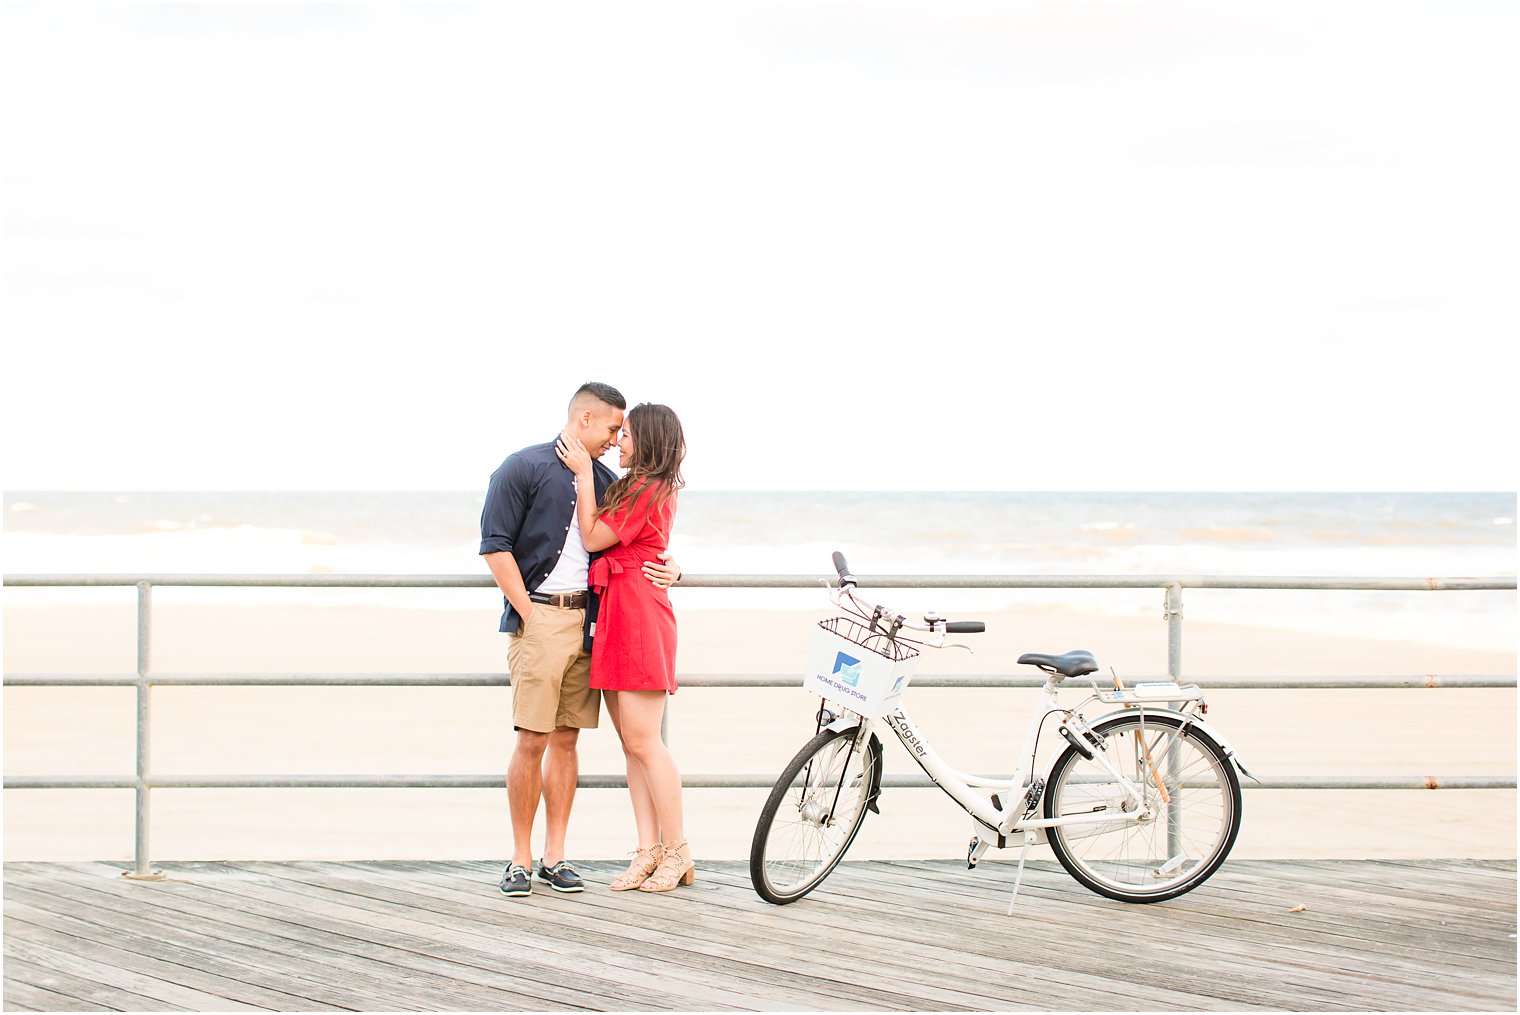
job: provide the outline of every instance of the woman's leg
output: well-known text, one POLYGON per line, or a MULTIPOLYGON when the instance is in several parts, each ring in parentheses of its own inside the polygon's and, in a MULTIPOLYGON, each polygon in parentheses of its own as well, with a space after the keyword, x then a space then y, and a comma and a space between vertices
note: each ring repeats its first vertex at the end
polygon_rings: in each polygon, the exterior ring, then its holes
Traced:
MULTIPOLYGON (((661 830, 655 806, 642 763, 630 752, 623 743, 628 785, 635 818, 639 849, 646 849, 661 841, 660 836, 661 830)), ((603 695, 607 710, 621 741, 624 734, 621 704, 624 695, 638 692, 605 691, 603 695)))
MULTIPOLYGON (((615 721, 628 762, 631 788, 635 764, 640 768, 642 787, 662 840, 669 846, 684 840, 680 774, 674 760, 660 736, 660 728, 668 693, 661 691, 616 691, 618 717, 615 721)), ((640 830, 642 844, 643 826, 640 830)))

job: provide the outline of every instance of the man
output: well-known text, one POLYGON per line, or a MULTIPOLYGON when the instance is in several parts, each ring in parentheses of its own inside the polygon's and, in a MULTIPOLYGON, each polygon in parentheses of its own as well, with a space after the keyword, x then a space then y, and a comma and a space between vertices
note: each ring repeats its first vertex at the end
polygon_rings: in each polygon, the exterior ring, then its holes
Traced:
MULTIPOLYGON (((513 696, 513 724, 518 736, 506 777, 515 851, 499 885, 506 896, 531 895, 531 835, 541 797, 546 811, 546 842, 536 875, 557 892, 582 892, 584 883, 565 859, 564 841, 578 776, 578 731, 599 725, 600 692, 589 687, 591 645, 598 599, 588 591, 587 573, 591 558, 583 544, 576 513, 577 497, 589 494, 599 502, 616 475, 598 460, 593 462, 594 491, 581 491, 549 441, 511 454, 491 476, 482 516, 480 551, 506 601, 499 629, 512 635, 508 650, 513 696)), ((571 401, 563 434, 580 440, 596 460, 618 440, 626 406, 625 398, 610 385, 592 382, 579 387, 571 401)), ((670 587, 681 571, 666 553, 666 563, 645 562, 645 575, 657 586, 670 587)))

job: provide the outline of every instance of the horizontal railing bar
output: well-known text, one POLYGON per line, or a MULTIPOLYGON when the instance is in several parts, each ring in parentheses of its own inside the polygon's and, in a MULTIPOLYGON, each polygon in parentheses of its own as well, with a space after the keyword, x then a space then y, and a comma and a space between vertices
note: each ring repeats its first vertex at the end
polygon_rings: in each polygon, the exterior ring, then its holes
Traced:
MULTIPOLYGON (((146 676, 146 682, 153 686, 408 686, 430 687, 451 686, 511 686, 508 674, 476 673, 354 673, 310 674, 294 673, 156 674, 146 676)), ((83 674, 23 674, 5 674, 4 686, 102 687, 137 686, 138 677, 126 674, 95 675, 83 674)), ((794 678, 788 683, 800 686, 800 678, 794 678)))
MULTIPOLYGON (((252 788, 373 789, 447 788, 468 789, 502 789, 503 775, 289 775, 152 776, 146 784, 153 789, 248 789, 252 788)), ((1516 789, 1515 775, 1381 776, 1304 776, 1268 777, 1242 781, 1243 788, 1290 790, 1363 790, 1516 789)), ((133 789, 139 785, 133 776, 11 776, 4 779, 4 789, 133 789)), ((776 775, 748 774, 689 774, 682 777, 683 787, 694 789, 717 788, 768 789, 775 785, 776 775)), ((577 787, 590 789, 627 788, 625 775, 581 775, 577 787)), ((925 776, 886 774, 881 781, 884 788, 931 788, 937 785, 925 776)), ((978 777, 991 780, 1008 779, 1008 775, 978 777)))
MULTIPOLYGON (((402 686, 433 687, 460 686, 510 686, 509 675, 498 673, 343 673, 323 674, 287 673, 171 674, 149 674, 146 681, 153 686, 402 686)), ((1517 678, 1509 675, 1451 675, 1425 674, 1402 676, 1291 676, 1185 677, 1186 682, 1199 684, 1205 690, 1278 689, 1514 688, 1517 678)), ((4 675, 4 686, 59 687, 136 687, 140 678, 130 674, 52 674, 22 673, 4 675)), ((924 674, 912 678, 914 688, 1038 688, 1045 682, 1042 676, 924 674)), ((797 674, 678 674, 678 685, 689 688, 782 688, 802 686, 797 674)), ((1129 683, 1167 680, 1160 676, 1130 675, 1129 683)), ((1078 682, 1065 685, 1067 690, 1078 691, 1088 685, 1078 682)))
MULTIPOLYGON (((136 687, 138 700, 137 769, 136 776, 7 776, 4 789, 114 789, 136 791, 136 871, 148 873, 148 802, 151 789, 326 788, 340 789, 457 788, 500 789, 502 775, 238 775, 154 776, 148 773, 148 705, 151 686, 510 686, 509 675, 500 673, 154 674, 149 665, 151 587, 384 588, 495 588, 489 575, 303 574, 156 574, 72 575, 26 574, 2 576, 6 587, 134 587, 138 598, 137 672, 133 674, 6 674, 5 686, 136 687)), ((1408 578, 1169 575, 1160 576, 942 575, 881 575, 859 581, 863 588, 912 589, 1166 589, 1169 624, 1169 674, 1180 675, 1181 589, 1452 591, 1456 590, 1515 590, 1515 577, 1408 578)), ((1330 790, 1516 789, 1514 775, 1430 776, 1375 776, 1314 775, 1252 779, 1247 788, 1330 790)), ((1195 678, 1211 689, 1461 687, 1515 687, 1512 675, 1420 676, 1408 677, 1277 678, 1273 677, 1195 678)), ((816 588, 832 575, 689 575, 679 584, 688 588, 816 588)), ((684 674, 679 677, 686 687, 798 687, 798 674, 781 674, 684 674)), ((1039 687, 1043 677, 1023 675, 920 675, 918 687, 1039 687)), ((686 788, 769 789, 775 784, 772 775, 688 774, 681 781, 686 788)), ((884 775, 883 785, 890 788, 927 788, 937 785, 922 775, 884 775)), ((627 788, 625 776, 591 774, 577 780, 583 788, 627 788)))
MULTIPOLYGON (((1516 577, 1332 577, 1292 576, 1150 575, 922 575, 895 574, 859 578, 861 588, 1049 589, 1054 588, 1170 588, 1342 590, 1437 591, 1458 590, 1515 590, 1516 577)), ((382 588, 495 588, 494 579, 486 575, 296 574, 6 574, 2 582, 9 587, 123 587, 144 584, 169 587, 382 588)), ((835 575, 712 574, 683 576, 678 588, 815 588, 835 575)))

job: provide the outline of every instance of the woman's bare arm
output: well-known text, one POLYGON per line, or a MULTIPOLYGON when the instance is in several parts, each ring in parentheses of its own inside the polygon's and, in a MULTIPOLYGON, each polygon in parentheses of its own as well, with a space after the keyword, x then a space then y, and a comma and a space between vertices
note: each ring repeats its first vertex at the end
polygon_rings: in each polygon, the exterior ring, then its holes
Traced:
POLYGON ((561 459, 577 478, 577 519, 581 532, 583 543, 588 552, 595 552, 609 548, 619 542, 619 538, 612 528, 598 518, 592 459, 581 442, 561 434, 556 449, 561 459), (583 495, 587 491, 592 491, 590 496, 583 495))

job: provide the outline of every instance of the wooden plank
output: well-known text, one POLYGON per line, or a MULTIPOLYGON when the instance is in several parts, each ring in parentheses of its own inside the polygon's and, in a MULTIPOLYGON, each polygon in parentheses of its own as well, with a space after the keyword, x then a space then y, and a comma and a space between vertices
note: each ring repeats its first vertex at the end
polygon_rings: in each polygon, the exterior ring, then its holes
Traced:
MULTIPOLYGON (((488 892, 477 889, 467 897, 475 907, 488 900, 510 925, 526 910, 533 912, 535 933, 540 933, 548 905, 560 908, 565 919, 585 921, 589 915, 585 910, 594 909, 604 917, 627 911, 628 906, 669 904, 669 898, 652 899, 647 895, 634 898, 618 893, 590 891, 573 896, 562 896, 546 891, 530 899, 504 899, 495 891, 494 880, 488 892)), ((657 945, 657 952, 674 961, 688 960, 694 948, 699 952, 711 947, 710 938, 722 939, 725 935, 722 927, 704 925, 702 921, 683 913, 683 919, 644 930, 640 936, 657 945)), ((729 965, 725 986, 734 991, 747 978, 764 983, 762 978, 746 977, 749 970, 742 962, 729 965)), ((611 928, 603 920, 587 922, 584 926, 596 928, 605 940, 611 936, 622 947, 633 928, 625 924, 614 937, 610 932, 611 928)), ((915 1006, 912 998, 901 998, 895 1004, 889 996, 878 995, 879 1007, 910 1008, 915 1006)), ((352 881, 352 891, 364 891, 375 879, 373 876, 352 881)), ((755 942, 749 941, 745 947, 752 948, 755 942)), ((676 999, 678 1004, 685 1005, 685 1000, 676 999)))
MULTIPOLYGON (((346 864, 341 867, 356 872, 357 877, 334 881, 330 870, 340 865, 325 865, 317 872, 305 865, 256 865, 284 878, 296 892, 318 895, 339 890, 357 905, 378 911, 420 916, 426 926, 452 935, 456 944, 503 945, 523 937, 525 927, 530 936, 526 943, 563 948, 566 954, 595 953, 597 966, 618 970, 623 983, 668 991, 677 982, 683 1002, 721 1011, 733 1006, 731 996, 750 980, 765 985, 769 995, 781 1003, 816 1004, 816 996, 748 976, 742 969, 728 969, 724 979, 731 989, 714 988, 710 963, 694 962, 687 953, 662 947, 655 963, 649 950, 637 947, 627 951, 606 947, 607 927, 599 923, 586 928, 538 919, 525 925, 512 909, 530 902, 501 898, 494 883, 463 897, 440 891, 419 877, 396 878, 394 874, 410 874, 398 865, 385 865, 392 877, 375 874, 371 865, 346 864)), ((540 898, 564 898, 541 886, 540 898)), ((659 947, 654 933, 646 944, 659 947)))
POLYGON ((190 969, 203 972, 215 980, 239 981, 270 990, 272 1004, 284 1010, 296 1005, 304 1010, 371 1008, 381 1010, 407 1003, 407 999, 362 988, 336 991, 320 977, 331 977, 330 966, 310 960, 298 942, 289 942, 289 950, 264 948, 266 936, 251 932, 232 933, 220 919, 220 908, 207 914, 186 914, 154 905, 149 914, 83 886, 66 887, 50 881, 51 894, 13 885, 8 894, 19 901, 33 901, 54 915, 69 918, 71 933, 96 942, 119 943, 122 947, 159 958, 170 953, 190 969))
MULTIPOLYGON (((133 992, 114 988, 98 982, 55 970, 15 956, 7 956, 5 963, 6 976, 69 999, 72 1005, 104 1010, 137 1011, 145 1010, 170 1011, 188 1010, 184 1006, 172 1004, 133 992)), ((8 992, 7 1007, 10 999, 8 992)))
MULTIPOLYGON (((851 1000, 878 1009, 911 1009, 924 1007, 912 998, 895 995, 874 985, 860 986, 839 980, 832 971, 812 974, 795 970, 798 941, 794 938, 785 968, 769 964, 748 935, 738 957, 722 952, 708 938, 731 942, 735 930, 725 924, 705 925, 682 905, 706 889, 684 888, 672 895, 652 896, 638 892, 612 893, 601 887, 623 869, 619 862, 600 874, 589 864, 581 868, 594 887, 570 901, 546 893, 529 900, 508 900, 510 910, 532 906, 535 920, 564 928, 582 927, 600 934, 613 934, 618 941, 651 942, 651 946, 668 954, 679 955, 711 977, 713 968, 721 968, 723 981, 732 985, 741 982, 769 983, 812 992, 813 1006, 849 1008, 851 1000)), ((449 894, 467 904, 477 904, 483 894, 494 892, 494 872, 466 871, 454 864, 436 870, 419 870, 416 876, 427 881, 430 890, 449 894), (490 885, 482 889, 484 872, 493 874, 490 885)))
POLYGON ((566 963, 565 958, 526 940, 514 949, 504 942, 477 935, 471 946, 431 935, 412 911, 388 915, 357 905, 349 893, 335 891, 300 893, 287 884, 272 884, 270 877, 227 879, 209 877, 202 883, 207 889, 233 897, 237 908, 258 913, 273 907, 292 906, 299 900, 299 914, 288 917, 318 932, 329 933, 335 928, 350 927, 349 934, 368 944, 406 949, 408 966, 420 972, 438 973, 474 986, 523 989, 579 1007, 605 1002, 617 1006, 625 999, 636 997, 644 1004, 667 1008, 680 1007, 680 997, 657 988, 633 989, 592 962, 566 963))
MULTIPOLYGON (((636 929, 638 922, 660 921, 661 926, 672 917, 661 917, 661 913, 677 914, 679 922, 692 926, 701 926, 712 918, 693 913, 693 907, 710 894, 713 887, 702 881, 701 888, 685 888, 669 896, 631 898, 625 908, 612 901, 618 897, 608 893, 599 900, 595 895, 576 905, 594 924, 627 920, 635 921, 619 930, 620 935, 636 929)), ((803 939, 786 926, 787 920, 770 915, 766 918, 775 921, 769 932, 752 924, 741 927, 728 926, 730 940, 737 936, 743 943, 742 956, 746 962, 764 964, 775 975, 794 975, 799 947, 805 947, 811 955, 816 952, 819 943, 811 938, 803 939)), ((820 976, 813 978, 827 990, 853 989, 870 991, 872 984, 858 985, 850 982, 848 972, 843 973, 825 965, 820 976)), ((454 877, 460 885, 460 893, 472 891, 472 874, 455 870, 448 874, 433 873, 431 883, 440 883, 439 877, 454 877)), ((866 969, 881 965, 880 952, 870 952, 866 969)), ((775 912, 752 897, 754 910, 775 912)), ((856 927, 845 927, 852 937, 860 930, 856 927)), ((971 985, 961 984, 966 990, 975 989, 973 980, 971 985)), ((596 873, 588 868, 586 872, 595 878, 596 873)), ((722 954, 713 954, 714 959, 723 959, 722 954)))
MULTIPOLYGON (((918 919, 921 933, 932 934, 946 946, 979 956, 985 975, 993 975, 1014 956, 1023 975, 1050 984, 1059 994, 1062 1007, 1081 1008, 1104 997, 1130 1000, 1130 1006, 1151 1007, 1207 1006, 1243 1009, 1259 1006, 1287 1007, 1269 994, 1223 990, 1211 979, 1192 978, 1172 972, 1166 964, 1149 966, 1144 974, 1131 973, 1126 950, 1115 950, 1115 921, 1110 917, 1066 927, 1060 932, 1032 934, 1029 920, 1006 918, 1006 900, 998 898, 996 911, 987 906, 971 911, 949 908, 936 889, 921 887, 884 889, 868 880, 860 886, 840 886, 854 896, 857 907, 867 902, 884 913, 906 910, 921 914, 918 919), (1108 961, 1072 962, 1071 955, 1082 952, 1085 942, 1089 954, 1108 961), (1159 1002, 1161 996, 1173 998, 1173 1004, 1159 1002)), ((819 908, 839 905, 835 899, 823 899, 814 904, 819 908)), ((789 912, 809 905, 806 900, 786 908, 789 912)), ((1125 934, 1137 933, 1134 927, 1125 927, 1125 934)))
MULTIPOLYGON (((1154 914, 1171 909, 1176 904, 1167 904, 1161 907, 1149 906, 1135 907, 1100 899, 1095 896, 1088 896, 1099 907, 1106 907, 1114 913, 1131 913, 1131 914, 1147 912, 1154 914)), ((1295 996, 1303 994, 1303 990, 1297 980, 1292 979, 1292 971, 1282 972, 1274 970, 1274 974, 1267 982, 1276 982, 1280 980, 1292 989, 1295 996)), ((1440 967, 1434 963, 1427 962, 1415 980, 1425 980, 1429 979, 1436 983, 1441 983, 1444 978, 1439 975, 1432 977, 1431 973, 1440 967)), ((1370 951, 1370 969, 1384 964, 1376 959, 1376 948, 1370 951)), ((805 903, 790 907, 786 907, 787 912, 794 913, 805 909, 810 903, 805 903)), ((900 907, 903 902, 900 897, 894 893, 889 904, 892 907, 900 907)), ((1085 889, 1080 889, 1070 882, 1066 881, 1068 887, 1081 895, 1087 896, 1085 889)), ((1239 978, 1239 969, 1230 972, 1231 982, 1239 978)), ((1512 975, 1507 975, 1503 981, 1507 985, 1512 985, 1512 975)), ((1439 996, 1443 1001, 1450 997, 1450 992, 1442 992, 1439 996)), ((1206 937, 1203 943, 1206 949, 1211 943, 1206 937)), ((1345 993, 1332 988, 1332 994, 1345 993)), ((835 878, 829 883, 839 883, 839 878, 835 878)), ((1506 992, 1512 991, 1512 986, 1506 986, 1506 992)), ((1057 941, 1052 943, 1058 947, 1062 943, 1057 941)), ((1287 919, 1292 919, 1292 916, 1288 916, 1284 913, 1287 919)), ((1324 1000, 1336 1000, 1331 997, 1324 1000)), ((1339 969, 1335 969, 1336 974, 1339 974, 1339 969)), ((1223 935, 1228 939, 1228 933, 1223 935)), ((841 875, 841 877, 848 877, 848 875, 841 875)), ((1107 948, 1103 949, 1107 954, 1107 948)), ((885 865, 889 866, 899 866, 897 865, 885 865)))
MULTIPOLYGON (((165 885, 132 885, 108 878, 96 878, 87 883, 87 889, 103 894, 157 892, 154 903, 172 912, 196 917, 223 930, 231 929, 240 935, 269 935, 263 940, 278 939, 330 968, 334 983, 377 988, 382 992, 418 996, 423 1002, 446 1009, 469 1007, 508 1010, 544 1010, 552 1007, 587 1007, 540 995, 566 992, 551 985, 537 985, 496 973, 497 985, 482 985, 453 974, 452 965, 441 968, 403 942, 372 942, 373 933, 361 922, 343 924, 312 917, 289 907, 236 904, 193 883, 194 896, 161 892, 165 885), (500 985, 506 981, 524 989, 513 990, 500 985)), ((594 1002, 594 994, 576 990, 577 996, 594 1002)), ((498 966, 512 965, 500 955, 495 956, 498 966)))
MULTIPOLYGON (((917 979, 910 984, 891 981, 893 967, 882 962, 886 943, 896 947, 900 942, 887 942, 877 929, 843 919, 825 935, 799 936, 785 912, 765 905, 751 894, 748 918, 731 912, 724 917, 732 925, 728 937, 743 941, 742 955, 746 961, 761 964, 777 976, 797 965, 798 948, 803 946, 823 970, 819 979, 827 990, 828 983, 865 992, 888 988, 899 998, 917 999, 916 1007, 926 1007, 935 985, 917 979)), ((650 920, 655 912, 680 904, 679 921, 690 926, 699 926, 713 918, 692 913, 694 908, 713 896, 712 887, 705 879, 699 887, 682 889, 670 896, 636 899, 636 908, 625 913, 605 912, 596 919, 650 920)), ((940 956, 943 960, 930 975, 944 978, 962 992, 977 992, 967 1006, 989 1002, 979 976, 959 976, 955 968, 960 955, 940 956)), ((599 900, 591 899, 585 905, 602 908, 599 900)), ((726 958, 720 950, 713 958, 726 958)))
MULTIPOLYGON (((45 970, 38 974, 25 974, 25 979, 14 979, 7 975, 3 981, 4 1011, 92 1011, 133 1010, 125 1008, 116 1008, 56 991, 29 981, 36 975, 44 979, 52 979, 58 975, 45 970)), ((136 1010, 146 1010, 148 1006, 156 1006, 161 1003, 144 998, 144 1005, 136 1010)), ((19 959, 7 959, 5 964, 8 970, 13 965, 23 965, 19 959)), ((86 996, 99 988, 99 984, 87 984, 86 996)))
MULTIPOLYGON (((1131 926, 1132 933, 1162 936, 1178 948, 1223 959, 1229 957, 1234 978, 1262 964, 1265 955, 1274 969, 1283 966, 1291 971, 1280 982, 1296 991, 1301 987, 1292 977, 1295 966, 1338 975, 1355 974, 1372 980, 1387 979, 1386 941, 1361 941, 1362 953, 1348 953, 1325 947, 1329 942, 1304 942, 1302 929, 1278 932, 1277 924, 1256 919, 1225 919, 1212 915, 1207 925, 1194 925, 1199 913, 1181 900, 1161 906, 1128 906, 1118 903, 1101 903, 1114 908, 1114 917, 1103 922, 1105 926, 1117 918, 1131 926), (1170 916, 1159 923, 1150 919, 1165 914, 1170 916), (1330 963, 1318 962, 1324 956, 1330 957, 1330 963)), ((1428 953, 1424 962, 1411 965, 1404 981, 1442 1002, 1465 989, 1461 987, 1445 989, 1446 977, 1431 977, 1429 973, 1445 964, 1431 961, 1428 953), (1428 979, 1436 986, 1424 986, 1428 979)), ((1038 939, 1048 923, 1043 909, 1039 927, 1033 930, 1038 939)), ((1512 959, 1502 980, 1512 986, 1512 959)), ((1291 922, 1296 916, 1283 912, 1280 919, 1291 922)), ((1196 891, 1183 900, 1195 899, 1196 891)), ((914 890, 911 885, 899 890, 914 890)))
MULTIPOLYGON (((920 1006, 928 1006, 934 990, 945 982, 974 997, 973 1004, 1004 1006, 1013 999, 1056 1007, 1133 1007, 1137 1002, 1134 991, 1122 991, 1110 977, 1069 972, 1058 967, 1038 966, 1030 970, 1021 957, 1010 960, 1009 952, 994 945, 982 949, 978 940, 986 928, 958 925, 955 934, 939 941, 915 936, 911 911, 898 903, 879 921, 864 922, 840 910, 823 934, 813 933, 806 938, 809 953, 829 960, 834 981, 847 984, 873 980, 900 993, 920 997, 920 1006), (1081 980, 1087 1005, 1075 1005, 1072 1000, 1075 983, 1060 980, 1081 980), (883 954, 906 960, 901 963, 883 963, 883 954), (911 969, 912 979, 899 979, 899 969, 911 969), (1020 980, 1017 989, 1008 985, 1010 975, 1020 980)), ((799 938, 793 921, 799 907, 770 907, 746 888, 747 915, 731 914, 729 920, 741 920, 746 957, 784 968, 795 964, 799 938)), ((1151 991, 1157 997, 1153 1007, 1219 1007, 1207 998, 1163 988, 1151 991)), ((689 887, 674 894, 684 902, 695 905, 710 897, 715 905, 735 894, 723 891, 714 896, 689 887)), ((734 863, 705 870, 705 877, 733 877, 734 863)))
POLYGON ((38 912, 19 902, 7 901, 8 930, 5 943, 7 959, 14 957, 86 980, 97 981, 113 988, 132 992, 165 1004, 191 1010, 266 1010, 235 999, 240 990, 233 984, 225 993, 220 990, 205 991, 182 985, 185 968, 171 962, 138 955, 128 950, 94 942, 50 929, 46 924, 56 921, 50 914, 38 912))
MULTIPOLYGON (((421 1005, 450 1009, 473 1004, 501 1006, 502 998, 496 995, 483 999, 457 989, 457 984, 446 977, 427 985, 398 972, 392 963, 367 956, 357 956, 337 938, 322 941, 299 929, 290 937, 288 927, 277 920, 260 919, 229 909, 220 898, 212 903, 158 891, 165 886, 135 886, 112 879, 95 878, 75 889, 81 899, 107 897, 90 905, 124 904, 147 888, 155 906, 179 922, 192 924, 210 939, 225 936, 228 942, 249 941, 242 953, 260 968, 269 969, 298 982, 309 983, 306 977, 322 975, 345 988, 336 999, 351 1007, 373 998, 376 1007, 414 1007, 421 1005), (399 990, 386 989, 394 981, 402 984, 399 990)), ((553 1006, 543 1000, 528 998, 539 1007, 553 1006)), ((523 995, 514 995, 521 1008, 523 995)))
MULTIPOLYGON (((1101 924, 1106 925, 1114 919, 1122 919, 1132 924, 1140 914, 1154 914, 1165 908, 1169 908, 1176 904, 1168 904, 1164 907, 1131 906, 1099 900, 1093 896, 1099 905, 1110 907, 1116 915, 1112 918, 1105 918, 1101 924)), ((884 905, 901 905, 903 901, 901 894, 902 889, 891 889, 885 897, 884 905)), ((942 892, 942 888, 936 887, 924 894, 927 904, 942 892)), ((1039 926, 1043 927, 1048 923, 1046 910, 1040 910, 1039 915, 1039 926)), ((910 884, 905 884, 908 893, 913 895, 914 887, 910 884)), ((808 903, 804 902, 789 908, 800 908, 808 903)), ((1144 933, 1155 933, 1152 929, 1144 933)), ((1085 891, 1072 886, 1077 891, 1085 891)), ((1063 930, 1063 934, 1069 933, 1063 930)))
MULTIPOLYGON (((595 966, 628 988, 643 987, 664 995, 678 995, 684 1005, 698 1004, 706 1010, 731 1010, 732 994, 739 989, 732 983, 716 987, 706 969, 693 971, 680 961, 681 956, 657 941, 641 948, 640 942, 622 937, 619 952, 607 952, 605 927, 594 933, 579 933, 537 921, 524 922, 514 908, 521 902, 500 896, 494 883, 485 891, 469 896, 466 905, 421 886, 394 865, 388 863, 382 872, 363 864, 244 864, 227 865, 239 869, 254 869, 280 880, 282 889, 310 898, 340 898, 347 904, 374 913, 377 920, 461 947, 494 954, 514 945, 551 952, 563 945, 563 954, 597 954, 595 966), (352 876, 334 876, 335 871, 352 872, 352 876)), ((803 993, 786 996, 777 999, 800 1003, 812 1000, 803 993)), ((577 896, 557 896, 544 887, 540 897, 567 900, 577 896)))
MULTIPOLYGON (((1368 928, 1380 946, 1386 947, 1390 935, 1397 936, 1408 924, 1407 915, 1393 911, 1388 902, 1396 897, 1402 906, 1412 898, 1424 898, 1421 892, 1405 884, 1396 895, 1386 890, 1379 896, 1330 888, 1338 907, 1360 915, 1356 928, 1343 928, 1340 916, 1331 917, 1323 904, 1312 907, 1306 914, 1287 915, 1292 904, 1301 900, 1316 901, 1309 893, 1293 891, 1291 882, 1281 879, 1271 884, 1257 897, 1248 892, 1231 891, 1241 884, 1240 868, 1233 868, 1218 875, 1203 888, 1164 905, 1169 909, 1179 909, 1233 920, 1242 918, 1242 901, 1253 919, 1286 927, 1291 921, 1293 934, 1301 934, 1307 925, 1323 924, 1323 931, 1366 939, 1368 928)), ((1471 905, 1459 911, 1421 905, 1428 919, 1436 917, 1459 919, 1471 926, 1476 913, 1485 909, 1468 895, 1471 905)), ((1488 901, 1488 908, 1499 922, 1507 925, 1513 921, 1513 900, 1502 895, 1488 901)), ((1454 947, 1444 949, 1454 957, 1482 960, 1486 957, 1478 953, 1463 954, 1454 947)), ((1425 957, 1432 942, 1425 942, 1419 954, 1425 957)), ((1498 960, 1495 969, 1507 968, 1509 962, 1498 960)), ((882 878, 893 878, 893 871, 882 871, 882 878)))
MULTIPOLYGON (((1006 901, 1000 892, 994 897, 996 909, 984 905, 975 910, 975 923, 964 910, 946 910, 939 880, 926 885, 923 875, 915 874, 901 885, 884 887, 878 884, 879 875, 866 880, 858 887, 850 886, 849 891, 859 900, 875 901, 870 896, 880 891, 879 906, 885 911, 907 908, 920 912, 932 912, 937 904, 941 917, 934 929, 953 941, 969 930, 974 941, 966 947, 989 946, 985 954, 994 961, 1000 957, 995 948, 1001 940, 1020 953, 1042 956, 1038 961, 1046 964, 1040 975, 1059 978, 1069 972, 1063 968, 1073 937, 1091 936, 1103 954, 1111 954, 1113 917, 1068 923, 1046 941, 1033 937, 1027 908, 1015 919, 1005 917, 1006 901), (1054 947, 1041 948, 1046 942, 1054 947)), ((1156 984, 1173 990, 1199 992, 1197 987, 1167 977, 1156 984)), ((1111 970, 1098 970, 1104 978, 1116 978, 1111 970)), ((833 905, 833 900, 821 900, 817 906, 833 905)), ((799 909, 807 905, 805 901, 789 908, 799 909)), ((924 917, 926 923, 935 923, 933 917, 924 917)), ((1046 924, 1042 915, 1038 922, 1042 928, 1046 924)))
POLYGON ((276 992, 332 1000, 385 997, 385 1010, 431 1007, 466 1010, 566 1007, 641 1009, 912 1010, 1051 1009, 1514 1010, 1514 862, 1233 861, 1200 890, 1166 904, 1135 906, 1104 899, 1085 890, 1049 860, 1030 865, 1016 918, 1004 917, 1012 864, 986 863, 976 873, 947 861, 847 862, 813 895, 794 906, 770 907, 754 894, 743 862, 699 863, 698 884, 661 897, 605 890, 623 862, 585 864, 588 892, 505 900, 496 890, 498 863, 405 862, 175 864, 178 883, 123 882, 109 864, 7 864, 7 1002, 17 990, 17 1007, 58 1008, 64 982, 33 983, 49 974, 153 998, 139 978, 273 1006, 276 992), (515 968, 524 954, 529 974, 564 981, 530 986, 544 997, 522 1005, 515 968), (593 974, 562 973, 564 955, 595 957, 593 974), (1295 897, 1309 900, 1307 913, 1287 913, 1295 897))

